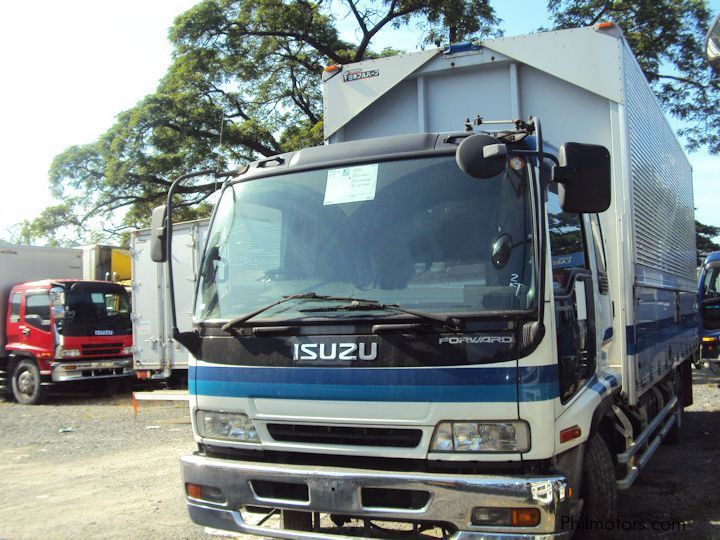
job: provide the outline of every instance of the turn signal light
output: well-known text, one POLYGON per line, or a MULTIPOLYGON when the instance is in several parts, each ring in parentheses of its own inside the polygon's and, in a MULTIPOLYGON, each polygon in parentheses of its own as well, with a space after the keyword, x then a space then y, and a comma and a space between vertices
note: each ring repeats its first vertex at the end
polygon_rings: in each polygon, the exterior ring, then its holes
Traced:
POLYGON ((187 494, 190 498, 212 502, 219 503, 225 503, 226 501, 221 490, 214 487, 201 485, 190 483, 186 483, 186 490, 187 494))
POLYGON ((196 484, 188 483, 186 485, 186 490, 189 497, 197 499, 202 499, 203 490, 201 486, 196 484))
POLYGON ((540 524, 540 513, 538 509, 534 508, 504 508, 482 507, 477 507, 472 509, 472 515, 471 520, 473 525, 500 526, 527 527, 534 527, 540 524))
POLYGON ((334 72, 340 69, 340 66, 336 65, 329 65, 324 68, 325 73, 326 72, 334 72))
POLYGON ((522 509, 512 509, 512 525, 520 527, 533 527, 538 525, 540 521, 540 513, 538 509, 532 508, 526 508, 522 509))
POLYGON ((614 27, 616 23, 610 22, 601 22, 596 25, 596 29, 599 30, 609 29, 614 27))

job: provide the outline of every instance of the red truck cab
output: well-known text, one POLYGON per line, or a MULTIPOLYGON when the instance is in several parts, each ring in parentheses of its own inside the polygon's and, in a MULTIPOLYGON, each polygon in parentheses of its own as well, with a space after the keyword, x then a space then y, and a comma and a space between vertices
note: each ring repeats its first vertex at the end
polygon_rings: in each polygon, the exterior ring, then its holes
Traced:
POLYGON ((18 402, 30 404, 40 403, 48 385, 70 381, 98 381, 103 384, 113 379, 132 376, 132 343, 129 296, 123 286, 109 282, 61 279, 38 281, 18 284, 10 291, 6 325, 6 350, 10 358, 8 369, 13 395, 18 402))

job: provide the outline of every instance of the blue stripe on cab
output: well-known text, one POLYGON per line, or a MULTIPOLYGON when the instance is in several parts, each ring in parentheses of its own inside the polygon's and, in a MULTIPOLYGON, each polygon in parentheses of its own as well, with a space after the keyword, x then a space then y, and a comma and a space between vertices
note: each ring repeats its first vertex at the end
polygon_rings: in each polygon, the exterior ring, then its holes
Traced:
POLYGON ((372 401, 437 402, 518 402, 518 391, 521 401, 541 401, 558 397, 557 365, 547 365, 522 368, 443 368, 404 369, 382 368, 374 369, 352 368, 312 368, 290 367, 257 368, 214 366, 190 366, 190 394, 224 397, 238 397, 372 401))

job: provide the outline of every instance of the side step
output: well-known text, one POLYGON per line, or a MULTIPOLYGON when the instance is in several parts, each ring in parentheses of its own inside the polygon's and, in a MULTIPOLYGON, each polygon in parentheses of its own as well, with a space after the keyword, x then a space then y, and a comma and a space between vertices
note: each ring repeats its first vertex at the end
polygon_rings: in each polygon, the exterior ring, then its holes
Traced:
MULTIPOLYGON (((677 396, 673 397, 624 452, 617 454, 618 463, 628 465, 628 474, 622 479, 617 481, 617 489, 623 489, 629 488, 658 448, 676 421, 680 412, 677 408, 678 402, 677 396), (660 426, 660 429, 656 436, 646 445, 651 436, 660 426)), ((613 410, 625 429, 626 435, 631 434, 632 426, 626 415, 617 405, 613 405, 613 410)))

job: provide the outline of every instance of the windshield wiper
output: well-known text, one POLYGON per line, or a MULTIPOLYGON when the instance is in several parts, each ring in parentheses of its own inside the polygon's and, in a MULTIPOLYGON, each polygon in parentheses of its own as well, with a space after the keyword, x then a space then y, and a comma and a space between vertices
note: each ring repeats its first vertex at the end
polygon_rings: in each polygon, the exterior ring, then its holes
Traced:
POLYGON ((229 321, 220 328, 224 331, 228 331, 245 323, 256 316, 276 306, 289 301, 296 300, 321 300, 347 302, 373 303, 375 301, 354 298, 350 297, 344 297, 324 295, 319 295, 314 292, 308 292, 289 295, 287 295, 276 301, 267 305, 260 307, 253 311, 237 317, 229 321))
POLYGON ((396 304, 384 304, 373 300, 351 299, 351 303, 344 305, 328 307, 297 310, 304 313, 321 312, 372 310, 392 311, 411 315, 419 318, 425 321, 441 325, 452 331, 460 331, 462 328, 462 321, 458 318, 427 312, 422 312, 401 307, 396 304))

